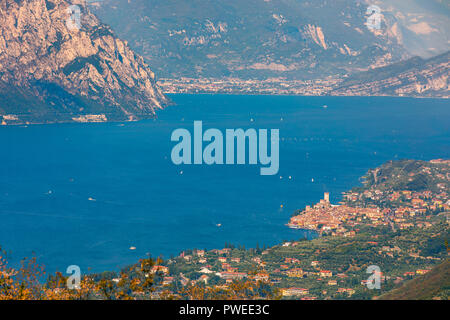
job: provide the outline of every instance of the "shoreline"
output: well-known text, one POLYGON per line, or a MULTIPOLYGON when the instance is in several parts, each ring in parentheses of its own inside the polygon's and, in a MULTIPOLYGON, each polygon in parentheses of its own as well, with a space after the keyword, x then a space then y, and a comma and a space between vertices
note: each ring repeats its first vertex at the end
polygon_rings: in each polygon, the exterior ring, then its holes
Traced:
MULTIPOLYGON (((199 96, 203 95, 208 96, 222 95, 225 96, 245 96, 256 97, 260 96, 265 97, 294 97, 317 98, 380 98, 409 99, 413 99, 442 101, 446 101, 450 99, 450 96, 446 97, 411 96, 372 95, 368 96, 364 95, 309 95, 299 94, 276 94, 258 93, 222 92, 165 92, 163 93, 169 96, 180 96, 184 95, 199 96)), ((13 126, 17 127, 24 126, 47 125, 62 124, 88 124, 111 123, 116 123, 139 122, 149 120, 158 119, 158 112, 164 111, 167 107, 176 106, 176 103, 172 102, 163 107, 165 108, 155 110, 155 115, 147 118, 128 120, 130 119, 118 120, 92 121, 71 121, 59 120, 43 122, 24 122, 0 123, 0 128, 13 126)), ((6 115, 0 115, 1 119, 6 115)), ((73 115, 77 117, 81 115, 73 115)))

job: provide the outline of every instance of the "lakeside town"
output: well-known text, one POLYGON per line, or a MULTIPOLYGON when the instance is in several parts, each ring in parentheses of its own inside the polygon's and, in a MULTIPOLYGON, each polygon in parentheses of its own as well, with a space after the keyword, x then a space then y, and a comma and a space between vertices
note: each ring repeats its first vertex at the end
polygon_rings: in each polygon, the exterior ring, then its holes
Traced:
POLYGON ((284 78, 269 78, 264 80, 254 79, 224 78, 193 78, 182 77, 175 79, 162 78, 158 80, 158 84, 164 92, 169 94, 174 93, 196 93, 257 94, 290 95, 307 95, 318 96, 323 95, 328 92, 341 80, 336 77, 328 77, 323 79, 307 80, 288 80, 284 78))
POLYGON ((26 274, 37 261, 32 259, 25 269, 15 270, 8 268, 0 253, 0 279, 4 284, 0 298, 16 297, 19 291, 22 298, 33 298, 39 292, 39 298, 52 299, 292 299, 311 300, 334 299, 383 299, 392 296, 406 284, 419 286, 415 280, 420 279, 420 290, 410 289, 401 298, 441 299, 448 300, 450 295, 449 284, 449 250, 448 245, 450 214, 450 160, 419 161, 411 160, 390 161, 375 169, 369 171, 363 178, 363 185, 344 193, 341 203, 335 205, 330 203, 330 194, 326 192, 320 202, 294 213, 287 225, 293 228, 317 230, 318 237, 311 240, 305 238, 286 240, 276 246, 251 248, 230 244, 220 249, 192 248, 168 259, 148 257, 118 272, 107 272, 84 276, 77 290, 67 290, 66 285, 68 278, 59 273, 50 276, 46 285, 39 291, 35 282, 30 290, 21 291, 13 286, 16 275, 26 274), (373 274, 369 271, 374 267, 381 283, 379 288, 373 288, 373 274))
POLYGON ((322 233, 331 230, 335 230, 331 235, 344 235, 344 236, 353 234, 350 230, 350 232, 342 226, 346 222, 351 226, 355 226, 360 219, 365 216, 371 219, 377 225, 381 224, 384 222, 379 220, 383 215, 381 211, 377 208, 365 208, 353 207, 345 205, 334 205, 330 203, 328 191, 326 192, 323 199, 318 203, 313 206, 307 206, 304 211, 292 217, 287 225, 292 228, 301 229, 310 229, 318 231, 322 233))
MULTIPOLYGON (((248 249, 230 244, 221 249, 195 249, 183 251, 179 256, 163 261, 152 267, 156 289, 152 294, 153 298, 195 299, 200 298, 212 299, 221 297, 301 299, 305 300, 326 299, 371 299, 388 292, 409 280, 425 275, 437 265, 448 261, 448 242, 450 215, 450 160, 417 161, 405 160, 388 162, 379 168, 369 171, 364 178, 364 185, 344 193, 340 205, 331 205, 329 192, 318 203, 295 213, 288 223, 288 227, 316 230, 320 236, 313 240, 300 239, 284 242, 276 246, 248 249), (380 267, 381 290, 370 290, 367 286, 369 275, 366 271, 371 264, 380 267), (236 288, 241 288, 244 294, 236 288)), ((448 291, 433 298, 448 299, 448 291)), ((117 282, 121 281, 120 277, 111 280, 117 282)))

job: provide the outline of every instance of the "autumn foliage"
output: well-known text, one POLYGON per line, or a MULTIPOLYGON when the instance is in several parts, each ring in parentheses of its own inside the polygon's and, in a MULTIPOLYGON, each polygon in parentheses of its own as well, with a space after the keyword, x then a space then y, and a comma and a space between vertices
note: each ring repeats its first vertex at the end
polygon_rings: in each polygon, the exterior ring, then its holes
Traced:
POLYGON ((83 276, 77 289, 69 289, 67 285, 68 277, 65 277, 60 271, 50 275, 46 274, 44 268, 37 263, 36 258, 24 259, 21 263, 20 267, 14 268, 9 266, 4 252, 0 251, 0 300, 76 300, 99 299, 148 299, 153 289, 153 276, 151 273, 151 269, 154 264, 153 260, 150 258, 140 260, 139 264, 129 268, 134 268, 133 273, 121 272, 120 277, 115 281, 107 279, 96 280, 94 275, 83 276))
POLYGON ((163 299, 210 300, 265 299, 277 299, 280 295, 266 282, 249 279, 235 280, 222 286, 207 286, 197 283, 189 283, 176 293, 163 288, 155 295, 154 277, 155 273, 151 271, 155 265, 160 265, 163 261, 157 258, 156 263, 152 258, 141 259, 138 264, 129 267, 122 270, 117 278, 111 279, 107 277, 98 277, 98 275, 86 275, 81 277, 79 286, 75 289, 69 289, 67 285, 68 278, 61 273, 47 274, 42 266, 38 264, 36 258, 24 259, 18 268, 14 268, 8 265, 5 253, 0 250, 0 300, 139 300, 156 298, 163 299))

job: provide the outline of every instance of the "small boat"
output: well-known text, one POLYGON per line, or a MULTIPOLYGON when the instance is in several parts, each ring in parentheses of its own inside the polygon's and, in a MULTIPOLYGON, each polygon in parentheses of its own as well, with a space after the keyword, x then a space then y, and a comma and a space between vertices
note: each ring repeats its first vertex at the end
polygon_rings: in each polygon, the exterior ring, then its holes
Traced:
POLYGON ((132 246, 128 249, 131 250, 136 250, 136 247, 132 246))
POLYGON ((329 107, 327 105, 323 105, 322 108, 326 108, 325 109, 329 107))
POLYGON ((215 225, 218 227, 221 227, 223 225, 219 223, 215 225))

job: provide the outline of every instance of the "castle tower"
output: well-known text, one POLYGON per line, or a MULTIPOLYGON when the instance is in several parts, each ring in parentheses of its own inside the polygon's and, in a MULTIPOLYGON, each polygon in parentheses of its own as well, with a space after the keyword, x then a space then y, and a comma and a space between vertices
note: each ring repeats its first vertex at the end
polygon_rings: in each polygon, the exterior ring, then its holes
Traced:
POLYGON ((325 202, 329 203, 330 202, 329 197, 329 192, 325 192, 324 194, 324 198, 325 202))

